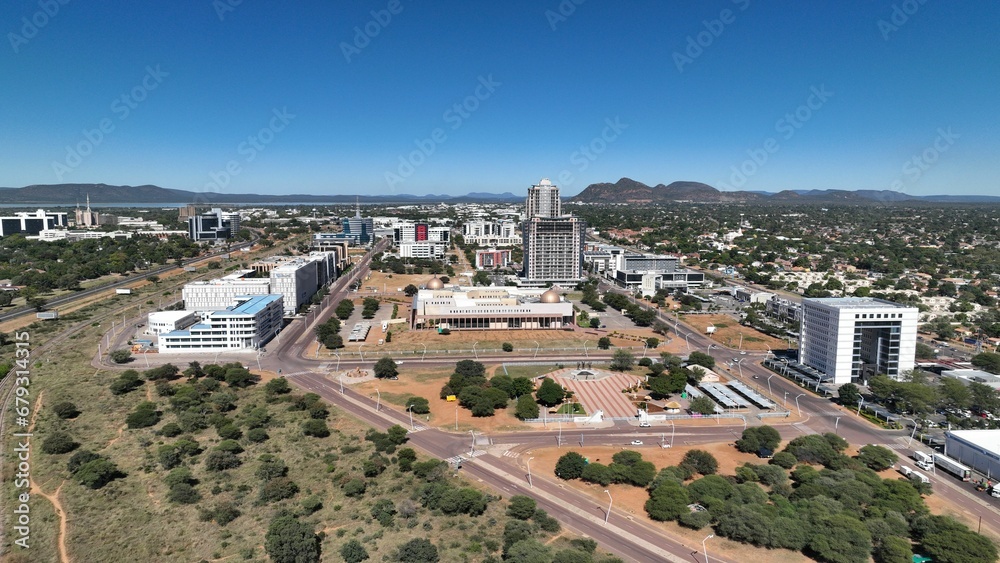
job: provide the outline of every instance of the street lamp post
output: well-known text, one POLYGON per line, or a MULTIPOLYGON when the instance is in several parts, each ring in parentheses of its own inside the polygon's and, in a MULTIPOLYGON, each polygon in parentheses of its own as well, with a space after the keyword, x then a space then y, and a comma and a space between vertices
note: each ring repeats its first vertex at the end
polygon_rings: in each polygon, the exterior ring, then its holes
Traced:
POLYGON ((612 507, 613 503, 613 499, 609 491, 610 490, 605 489, 604 492, 608 494, 609 498, 609 506, 607 512, 606 511, 605 525, 607 525, 612 507))
POLYGON ((468 431, 471 433, 472 437, 470 453, 470 455, 474 455, 475 449, 475 431, 473 430, 468 431))
POLYGON ((583 344, 584 344, 585 356, 589 361, 589 355, 587 347, 587 342, 588 341, 584 340, 583 344))
POLYGON ((336 355, 337 360, 336 371, 339 371, 339 369, 341 358, 339 353, 338 352, 334 352, 335 357, 336 355))
POLYGON ((426 344, 422 344, 423 348, 423 354, 421 360, 422 362, 425 361, 426 353, 427 349, 427 345, 426 344))
POLYGON ((455 414, 455 430, 458 431, 458 417, 459 411, 458 409, 459 405, 456 401, 455 414))
POLYGON ((840 417, 836 417, 835 420, 835 434, 839 435, 839 431, 838 429, 840 417))
POLYGON ((530 466, 530 461, 534 457, 530 457, 526 459, 527 470, 527 474, 528 478, 529 488, 533 488, 531 473, 530 466))
POLYGON ((411 427, 411 430, 415 430, 415 426, 413 420, 413 415, 412 410, 413 404, 410 405, 406 407, 407 412, 408 410, 411 427))
POLYGON ((379 411, 380 409, 380 393, 379 389, 376 388, 377 398, 376 411, 379 411))
POLYGON ((784 392, 783 401, 783 406, 787 408, 787 395, 790 393, 787 391, 784 392))
POLYGON ((744 426, 743 427, 744 432, 746 431, 747 427, 747 421, 745 416, 741 416, 741 418, 743 421, 744 426))
POLYGON ((343 373, 339 373, 338 379, 339 379, 342 396, 345 393, 344 388, 343 377, 343 373))
POLYGON ((534 341, 536 345, 536 348, 533 357, 533 359, 536 358, 538 353, 539 349, 540 346, 538 341, 534 341))
POLYGON ((478 354, 476 348, 478 341, 475 341, 473 345, 474 357, 475 355, 476 360, 478 360, 478 354))
POLYGON ((689 341, 690 333, 689 333, 684 336, 686 344, 687 350, 690 350, 691 346, 689 341))
POLYGON ((705 563, 709 563, 708 555, 707 551, 707 547, 706 543, 708 539, 710 539, 714 538, 714 534, 710 534, 704 538, 702 542, 703 546, 703 550, 705 557, 705 563))
POLYGON ((771 378, 777 374, 772 374, 767 378, 768 392, 769 396, 773 396, 772 390, 770 382, 771 378))
POLYGON ((798 412, 798 415, 801 416, 801 409, 800 409, 798 400, 800 396, 806 395, 803 393, 798 395, 795 398, 796 407, 798 412))
POLYGON ((900 417, 904 419, 911 421, 913 424, 913 430, 909 439, 908 444, 908 448, 912 443, 912 441, 915 435, 917 424, 915 420, 911 418, 905 417, 900 417))
POLYGON ((862 407, 864 402, 864 398, 862 397, 860 397, 857 411, 856 415, 859 416, 860 416, 860 411, 862 407))
POLYGON ((359 355, 362 362, 364 361, 362 348, 364 344, 359 344, 359 355))
POLYGON ((671 448, 673 442, 675 438, 675 427, 674 423, 670 420, 671 428, 671 443, 670 441, 671 448))

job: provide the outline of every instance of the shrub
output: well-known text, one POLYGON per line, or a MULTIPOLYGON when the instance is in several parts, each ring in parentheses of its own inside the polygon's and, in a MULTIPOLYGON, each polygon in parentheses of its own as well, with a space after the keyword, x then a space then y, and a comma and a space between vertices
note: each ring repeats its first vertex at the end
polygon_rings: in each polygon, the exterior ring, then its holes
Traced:
POLYGON ((326 424, 323 420, 313 419, 305 421, 302 425, 302 430, 304 435, 320 438, 324 438, 330 436, 330 431, 326 424))
POLYGON ((259 497, 262 502, 269 503, 293 497, 299 490, 298 485, 286 477, 276 477, 264 483, 261 488, 259 497))
POLYGON ((127 416, 126 423, 128 428, 133 429, 148 427, 156 425, 160 421, 161 413, 156 410, 156 403, 146 401, 139 404, 132 413, 127 416))
POLYGON ((201 496, 195 488, 191 484, 184 482, 176 483, 170 487, 167 497, 170 502, 181 504, 194 504, 201 500, 201 496))
POLYGON ((510 498, 507 513, 508 516, 521 520, 527 520, 533 517, 536 511, 537 505, 535 500, 529 497, 521 495, 516 495, 510 498))
POLYGON ((508 342, 504 342, 502 345, 502 350, 505 352, 513 352, 514 348, 512 344, 508 342))
POLYGON ((430 413, 429 401, 426 398, 414 396, 407 399, 405 406, 411 410, 414 414, 426 414, 430 413))
POLYGON ((81 413, 74 403, 66 401, 55 404, 52 408, 53 412, 61 419, 71 419, 75 418, 81 413))
POLYGON ((320 538, 313 532, 313 526, 300 521, 289 515, 279 515, 272 520, 265 537, 265 549, 271 560, 277 563, 314 563, 320 561, 320 538))
POLYGON ((560 478, 566 480, 576 479, 580 478, 587 464, 583 456, 576 452, 568 452, 559 458, 555 467, 555 474, 560 478))
POLYGON ((121 349, 116 349, 110 352, 109 356, 112 361, 117 364, 123 364, 132 361, 132 355, 130 350, 123 348, 119 348, 121 349))
POLYGON ((265 386, 265 392, 269 395, 281 395, 290 393, 292 389, 285 377, 278 377, 268 382, 265 386))
POLYGON ((206 455, 204 463, 207 470, 212 471, 221 471, 238 467, 242 463, 238 456, 231 452, 219 450, 213 450, 206 455))
POLYGON ((262 428, 253 428, 247 432, 247 439, 251 442, 256 443, 260 443, 265 441, 270 438, 266 431, 262 428))
POLYGON ((694 449, 687 452, 682 459, 680 465, 688 467, 694 472, 704 475, 710 475, 715 473, 718 469, 718 463, 714 456, 708 452, 702 450, 694 449))
POLYGON ((41 448, 44 453, 54 455, 67 453, 77 448, 80 444, 75 442, 68 433, 57 431, 50 434, 42 443, 41 448))
POLYGON ((349 481, 342 486, 344 494, 349 497, 360 497, 366 492, 366 484, 364 480, 356 478, 349 481))
POLYGON ((81 465, 73 476, 84 486, 93 489, 99 489, 114 480, 124 476, 115 464, 110 461, 103 458, 99 458, 81 465))
POLYGON ((175 437, 179 435, 183 432, 179 425, 176 423, 173 422, 165 424, 159 431, 158 434, 162 436, 169 437, 175 437))

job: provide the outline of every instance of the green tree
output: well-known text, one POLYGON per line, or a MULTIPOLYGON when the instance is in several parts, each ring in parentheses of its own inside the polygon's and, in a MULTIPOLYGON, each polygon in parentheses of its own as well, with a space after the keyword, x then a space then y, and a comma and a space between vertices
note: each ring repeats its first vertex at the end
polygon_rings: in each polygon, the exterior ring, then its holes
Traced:
POLYGON ((71 419, 75 418, 81 413, 74 403, 67 401, 66 401, 55 404, 52 408, 53 412, 61 419, 71 419))
POLYGON ((629 350, 619 349, 614 352, 611 364, 610 365, 610 369, 614 371, 627 371, 633 368, 635 364, 635 360, 634 356, 629 350))
POLYGON ((860 448, 857 459, 867 467, 875 471, 882 471, 891 468, 898 460, 898 456, 891 450, 882 446, 869 444, 860 448))
POLYGON ((505 352, 513 352, 514 350, 513 344, 508 342, 504 342, 502 345, 502 350, 505 352))
POLYGON ((508 516, 521 520, 527 520, 533 517, 536 511, 537 505, 535 500, 529 497, 521 495, 516 495, 510 498, 507 513, 508 516))
POLYGON ((550 549, 537 541, 532 539, 526 539, 514 543, 507 551, 504 560, 519 563, 551 563, 550 549))
POLYGON ((944 408, 951 408, 963 410, 968 408, 972 400, 972 394, 969 388, 960 379, 945 377, 941 377, 938 393, 940 398, 939 405, 944 408))
POLYGON ((582 472, 587 465, 587 463, 583 456, 576 452, 568 452, 559 458, 555 467, 555 474, 560 478, 566 480, 578 479, 582 476, 582 472))
POLYGON ((330 431, 326 424, 323 420, 314 419, 310 419, 302 423, 302 430, 304 435, 320 438, 324 438, 330 436, 330 431))
POLYGON ((746 453, 756 453, 762 449, 766 449, 772 452, 776 451, 781 440, 780 435, 776 429, 767 425, 749 427, 743 431, 741 438, 736 441, 735 444, 738 451, 746 453))
POLYGON ((946 563, 973 563, 998 561, 998 554, 996 545, 986 537, 975 533, 963 527, 925 535, 922 539, 921 544, 923 551, 935 561, 946 563))
POLYGON ((704 396, 700 396, 692 399, 689 404, 689 410, 704 415, 709 415, 714 413, 715 403, 710 399, 704 396))
POLYGON ((346 543, 340 548, 339 553, 346 563, 360 563, 370 558, 367 551, 361 543, 354 538, 346 543))
POLYGON ((335 310, 335 315, 341 320, 345 320, 349 318, 353 312, 355 307, 353 302, 348 299, 344 299, 339 302, 335 310))
POLYGON ((515 416, 522 420, 531 419, 535 419, 539 417, 540 411, 539 406, 531 395, 524 395, 518 398, 515 411, 515 416))
POLYGON ((81 465, 73 475, 83 486, 93 489, 99 489, 114 480, 125 476, 115 464, 110 461, 103 458, 97 458, 81 465))
POLYGON ((693 449, 688 451, 682 459, 679 465, 690 468, 693 472, 705 475, 710 475, 716 473, 718 469, 718 463, 712 454, 706 451, 697 449, 693 449))
POLYGON ((565 397, 565 391, 563 387, 550 378, 544 378, 536 394, 539 403, 549 407, 554 406, 561 403, 565 397))
POLYGON ((267 394, 272 396, 286 394, 290 393, 292 389, 285 377, 278 377, 268 382, 265 386, 265 391, 267 394))
POLYGON ((974 366, 994 374, 1000 374, 1000 353, 990 352, 984 352, 972 356, 971 361, 974 366))
POLYGON ((862 396, 859 389, 854 383, 848 383, 841 385, 838 389, 838 398, 837 402, 842 405, 850 407, 859 405, 862 396))
POLYGON ((651 519, 659 521, 668 521, 677 519, 688 510, 687 506, 690 500, 687 490, 677 482, 667 480, 663 482, 650 493, 650 497, 645 503, 644 508, 651 519))
POLYGON ((913 554, 910 541, 904 537, 894 536, 890 536, 885 538, 874 547, 873 554, 876 563, 912 563, 913 559, 913 554))
POLYGON ((688 355, 688 363, 702 366, 709 369, 715 368, 715 359, 708 354, 694 351, 688 355))
POLYGON ((429 540, 422 538, 415 538, 401 545, 397 548, 394 560, 403 563, 437 563, 440 559, 437 548, 429 540))
POLYGON ((313 532, 313 527, 287 515, 279 515, 270 522, 265 538, 265 551, 274 563, 311 563, 320 561, 320 538, 313 532))
POLYGON ((598 340, 597 346, 599 349, 606 350, 611 347, 611 341, 609 337, 600 337, 598 340))
POLYGON ((68 433, 60 431, 54 431, 47 436, 42 443, 41 448, 44 453, 55 455, 67 453, 77 448, 80 444, 75 442, 68 433))
POLYGON ((404 289, 404 294, 408 297, 412 297, 418 293, 419 289, 413 284, 408 284, 404 289))
POLYGON ((844 514, 833 516, 819 523, 823 533, 813 534, 808 544, 809 552, 820 560, 835 563, 864 563, 868 561, 871 551, 871 536, 864 524, 855 518, 844 514))
POLYGON ((414 396, 408 398, 405 403, 405 407, 409 409, 416 414, 426 414, 430 413, 429 401, 425 397, 414 396))
POLYGON ((389 356, 384 356, 376 362, 373 369, 375 377, 381 379, 394 379, 398 377, 398 370, 396 362, 389 356))
POLYGON ((132 355, 130 350, 125 348, 119 348, 121 349, 116 349, 110 352, 109 356, 112 361, 117 364, 123 364, 132 361, 132 355))

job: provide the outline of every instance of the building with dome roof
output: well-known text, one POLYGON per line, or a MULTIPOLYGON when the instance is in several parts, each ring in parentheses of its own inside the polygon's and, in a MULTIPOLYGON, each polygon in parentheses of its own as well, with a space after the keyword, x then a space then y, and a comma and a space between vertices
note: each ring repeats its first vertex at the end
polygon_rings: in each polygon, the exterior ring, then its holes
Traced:
POLYGON ((556 289, 532 289, 512 287, 446 287, 436 276, 414 295, 410 317, 410 329, 489 330, 543 329, 559 329, 572 326, 574 322, 573 304, 562 297, 556 289))

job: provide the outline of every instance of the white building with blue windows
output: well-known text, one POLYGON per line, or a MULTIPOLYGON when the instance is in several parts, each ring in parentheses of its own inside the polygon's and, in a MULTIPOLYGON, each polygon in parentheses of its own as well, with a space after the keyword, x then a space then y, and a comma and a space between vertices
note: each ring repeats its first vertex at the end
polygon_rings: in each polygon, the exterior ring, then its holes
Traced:
POLYGON ((258 349, 276 336, 282 327, 283 315, 283 296, 278 294, 235 296, 233 306, 223 310, 211 312, 201 321, 184 330, 176 330, 160 335, 158 341, 158 353, 195 353, 258 349))

